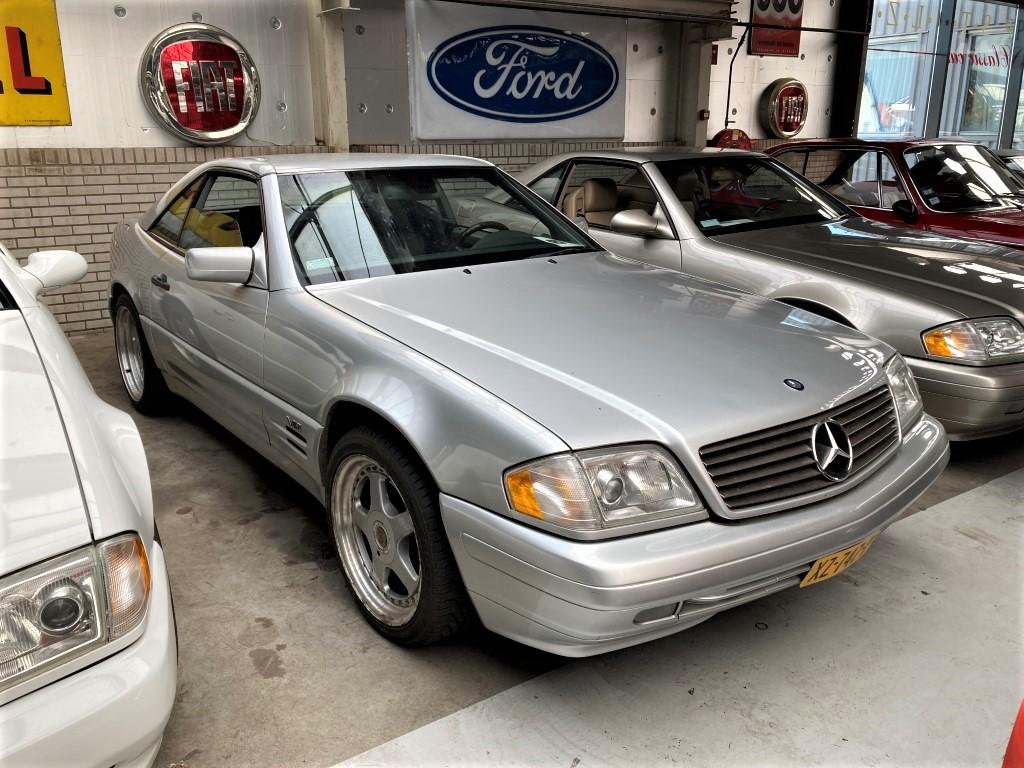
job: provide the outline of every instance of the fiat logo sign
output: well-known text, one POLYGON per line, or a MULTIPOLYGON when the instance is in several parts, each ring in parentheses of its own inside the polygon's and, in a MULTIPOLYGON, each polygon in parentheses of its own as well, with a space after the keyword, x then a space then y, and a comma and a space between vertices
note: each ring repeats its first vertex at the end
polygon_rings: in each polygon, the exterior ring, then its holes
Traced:
POLYGON ((209 145, 227 142, 245 131, 258 110, 260 93, 258 73, 249 55, 241 44, 224 30, 203 23, 187 23, 170 27, 159 34, 149 43, 140 66, 140 83, 145 102, 152 115, 179 137, 197 144, 209 145))
POLYGON ((763 92, 759 107, 759 116, 763 126, 770 135, 777 138, 791 138, 797 135, 805 125, 808 113, 808 97, 806 88, 799 80, 788 78, 784 78, 775 81, 763 92))

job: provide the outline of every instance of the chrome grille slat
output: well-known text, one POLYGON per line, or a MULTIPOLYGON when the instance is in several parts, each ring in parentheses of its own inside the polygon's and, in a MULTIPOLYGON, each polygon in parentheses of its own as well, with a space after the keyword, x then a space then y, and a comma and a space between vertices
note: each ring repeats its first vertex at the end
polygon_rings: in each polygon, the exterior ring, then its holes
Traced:
POLYGON ((829 489, 840 490, 864 479, 883 457, 895 450, 899 433, 896 413, 888 387, 883 385, 867 393, 819 414, 721 441, 701 448, 700 456, 722 500, 730 510, 748 510, 767 505, 773 510, 798 506, 810 494, 829 489), (811 433, 815 425, 827 419, 833 419, 843 426, 850 438, 853 449, 853 464, 849 477, 841 483, 835 483, 822 476, 815 465, 811 448, 811 433))

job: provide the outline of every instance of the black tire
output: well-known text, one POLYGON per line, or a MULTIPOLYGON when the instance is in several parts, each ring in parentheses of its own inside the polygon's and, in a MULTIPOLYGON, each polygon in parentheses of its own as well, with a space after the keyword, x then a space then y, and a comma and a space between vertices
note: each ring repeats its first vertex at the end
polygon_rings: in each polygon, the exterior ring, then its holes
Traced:
POLYGON ((360 611, 371 626, 387 639, 402 646, 415 647, 438 643, 456 635, 470 623, 474 613, 445 534, 439 508, 438 491, 429 474, 418 459, 400 439, 384 431, 360 426, 343 435, 333 447, 328 465, 327 510, 332 537, 346 583, 360 611), (418 600, 412 617, 400 625, 389 625, 374 615, 360 597, 348 569, 358 565, 346 559, 340 543, 335 514, 336 483, 345 482, 338 476, 341 466, 356 457, 369 458, 385 472, 400 494, 405 507, 412 519, 418 551, 419 579, 418 600))
POLYGON ((133 407, 139 412, 148 416, 161 415, 169 410, 173 397, 166 385, 165 381, 151 354, 134 304, 127 294, 122 294, 114 302, 112 316, 114 327, 115 361, 121 374, 123 386, 133 407), (122 313, 128 313, 136 335, 142 362, 142 381, 141 392, 134 392, 128 381, 128 377, 122 355, 121 340, 119 333, 119 323, 122 313))

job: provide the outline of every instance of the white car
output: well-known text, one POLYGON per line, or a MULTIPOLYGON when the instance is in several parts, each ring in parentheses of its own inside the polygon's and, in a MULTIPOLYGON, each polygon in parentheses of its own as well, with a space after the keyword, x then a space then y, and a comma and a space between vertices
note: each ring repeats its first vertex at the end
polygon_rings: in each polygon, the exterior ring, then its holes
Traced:
POLYGON ((66 338, 38 295, 45 290, 75 282, 86 273, 86 261, 74 251, 35 252, 24 269, 0 245, 0 766, 149 767, 155 758, 175 697, 177 647, 169 585, 161 546, 156 538, 149 473, 140 437, 131 417, 98 399, 66 338))

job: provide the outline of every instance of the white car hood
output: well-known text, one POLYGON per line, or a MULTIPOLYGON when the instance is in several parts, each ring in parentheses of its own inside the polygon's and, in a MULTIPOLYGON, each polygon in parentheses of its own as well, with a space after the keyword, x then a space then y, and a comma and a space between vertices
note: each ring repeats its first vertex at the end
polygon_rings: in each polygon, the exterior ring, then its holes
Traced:
POLYGON ((0 311, 0 576, 92 542, 88 518, 61 417, 51 391, 50 384, 22 314, 16 310, 0 311))

